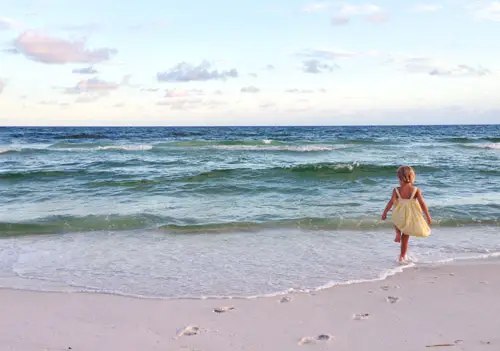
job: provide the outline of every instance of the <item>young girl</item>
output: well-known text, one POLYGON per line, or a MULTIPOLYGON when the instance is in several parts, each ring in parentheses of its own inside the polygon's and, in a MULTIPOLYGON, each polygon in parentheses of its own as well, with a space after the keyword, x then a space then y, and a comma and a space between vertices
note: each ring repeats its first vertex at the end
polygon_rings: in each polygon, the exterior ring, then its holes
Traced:
POLYGON ((431 233, 430 225, 432 220, 422 196, 421 192, 418 188, 413 186, 415 179, 415 173, 412 167, 408 166, 401 166, 397 171, 400 187, 394 188, 392 195, 382 215, 382 220, 385 220, 389 211, 392 207, 392 219, 396 232, 395 242, 401 242, 400 262, 405 260, 408 247, 409 236, 426 237, 431 233), (427 223, 423 218, 422 211, 424 212, 427 219, 427 223))

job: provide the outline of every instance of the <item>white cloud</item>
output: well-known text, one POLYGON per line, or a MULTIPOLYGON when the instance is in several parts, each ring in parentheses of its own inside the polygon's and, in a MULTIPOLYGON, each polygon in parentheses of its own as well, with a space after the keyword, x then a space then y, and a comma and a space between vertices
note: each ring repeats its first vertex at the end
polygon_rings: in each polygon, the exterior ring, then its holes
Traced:
POLYGON ((319 49, 306 49, 295 54, 299 57, 303 58, 302 63, 302 71, 306 73, 314 73, 314 74, 333 71, 335 69, 340 68, 334 61, 341 59, 349 59, 361 56, 374 56, 378 54, 377 51, 356 52, 341 50, 319 49))
POLYGON ((490 70, 482 67, 473 67, 469 65, 461 64, 452 64, 426 57, 396 57, 389 60, 390 64, 394 65, 398 70, 413 73, 425 74, 438 77, 479 77, 489 75, 492 73, 490 70))
POLYGON ((199 98, 195 99, 169 99, 161 101, 156 104, 159 106, 168 106, 172 110, 195 110, 203 108, 214 109, 227 104, 225 102, 214 100, 205 100, 199 98))
POLYGON ((0 79, 0 94, 2 93, 5 88, 5 87, 7 83, 5 79, 1 78, 0 79))
POLYGON ((166 89, 165 92, 165 97, 170 98, 174 98, 191 96, 195 96, 204 95, 204 94, 203 90, 197 89, 166 89))
POLYGON ((256 93, 260 92, 260 89, 254 86, 249 86, 241 88, 241 92, 246 93, 256 93))
POLYGON ((327 2, 319 2, 317 3, 312 3, 308 5, 306 5, 303 9, 303 11, 308 12, 319 12, 324 11, 330 8, 331 6, 331 4, 327 2))
POLYGON ((371 4, 353 5, 348 5, 346 4, 341 7, 338 12, 341 14, 346 15, 370 15, 375 13, 382 12, 382 10, 379 6, 371 4))
POLYGON ((376 5, 372 4, 363 4, 357 5, 345 4, 337 7, 336 11, 331 20, 331 24, 335 26, 341 25, 345 25, 349 23, 352 16, 364 16, 367 21, 375 23, 379 23, 388 21, 389 17, 386 11, 385 11, 380 7, 376 5))
POLYGON ((350 18, 348 17, 339 16, 335 16, 331 18, 331 24, 334 26, 339 26, 346 25, 350 22, 350 18))
POLYGON ((387 13, 383 12, 378 12, 368 16, 366 20, 369 22, 376 23, 381 23, 386 22, 389 20, 389 16, 387 13))
POLYGON ((7 30, 16 28, 20 26, 20 23, 12 19, 6 18, 0 18, 0 30, 7 30))
POLYGON ((358 57, 363 56, 374 56, 378 55, 378 52, 374 50, 363 52, 356 52, 339 49, 334 50, 330 49, 305 49, 296 54, 299 56, 320 59, 327 59, 331 60, 338 59, 346 59, 358 57))
POLYGON ((486 2, 479 1, 469 7, 473 14, 477 19, 491 21, 500 21, 500 1, 496 1, 486 2))
POLYGON ((412 9, 409 9, 413 12, 435 12, 440 10, 444 8, 443 7, 441 4, 433 3, 435 4, 418 4, 410 8, 412 9))

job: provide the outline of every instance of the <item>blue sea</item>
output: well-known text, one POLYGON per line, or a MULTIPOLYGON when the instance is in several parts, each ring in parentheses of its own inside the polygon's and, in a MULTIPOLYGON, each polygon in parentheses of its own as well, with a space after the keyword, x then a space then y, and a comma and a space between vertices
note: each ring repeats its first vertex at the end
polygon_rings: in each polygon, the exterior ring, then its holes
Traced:
POLYGON ((434 219, 433 234, 427 239, 410 239, 410 258, 414 265, 434 264, 456 260, 485 258, 500 255, 500 125, 476 126, 328 127, 72 128, 0 128, 0 286, 38 290, 102 292, 145 297, 178 298, 249 297, 319 289, 335 285, 383 278, 402 269, 396 262, 399 253, 390 221, 382 222, 380 216, 397 182, 396 169, 404 163, 416 169, 417 181, 434 219))

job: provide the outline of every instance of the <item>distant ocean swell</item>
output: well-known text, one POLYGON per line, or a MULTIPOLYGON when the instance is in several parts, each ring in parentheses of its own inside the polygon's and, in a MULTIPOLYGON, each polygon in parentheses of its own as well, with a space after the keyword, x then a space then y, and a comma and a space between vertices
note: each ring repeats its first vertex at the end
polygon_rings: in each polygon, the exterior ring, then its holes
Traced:
MULTIPOLYGON (((391 141, 363 139, 356 140, 340 139, 333 141, 326 141, 321 143, 304 141, 282 141, 267 139, 261 140, 186 140, 140 144, 117 144, 110 141, 88 142, 76 142, 64 141, 38 146, 29 145, 5 146, 0 147, 0 155, 19 154, 29 154, 57 152, 95 152, 99 151, 118 152, 169 152, 172 148, 184 150, 195 149, 209 149, 227 151, 295 152, 325 152, 339 150, 357 146, 391 146, 391 141)), ((447 142, 460 147, 494 149, 500 149, 500 138, 491 137, 474 139, 468 138, 461 138, 441 139, 441 142, 436 142, 429 146, 436 146, 440 144, 445 147, 447 142)), ((95 135, 93 139, 102 139, 95 135)))
MULTIPOLYGON (((75 232, 112 231, 137 230, 137 229, 160 230, 168 234, 210 234, 240 232, 249 232, 267 229, 284 229, 291 228, 309 230, 353 230, 388 229, 392 228, 390 221, 382 221, 377 217, 368 215, 361 218, 296 218, 255 222, 248 221, 190 224, 179 224, 178 220, 168 217, 157 216, 148 214, 122 215, 90 215, 81 217, 73 216, 52 216, 24 222, 0 222, 0 236, 14 236, 48 234, 57 234, 75 232)), ((462 217, 443 217, 438 214, 434 216, 433 227, 458 227, 479 225, 488 226, 500 226, 500 218, 489 217, 479 218, 467 218, 465 212, 462 217)), ((498 206, 492 205, 483 205, 486 211, 498 210, 498 206)))
MULTIPOLYGON (((126 182, 112 179, 100 184, 107 186, 132 186, 144 184, 164 183, 165 181, 188 182, 195 182, 230 177, 249 177, 260 180, 276 177, 284 177, 289 176, 307 178, 327 177, 347 180, 357 177, 367 176, 380 177, 394 176, 397 165, 385 165, 365 164, 357 162, 347 163, 337 163, 321 162, 315 163, 296 164, 256 169, 252 168, 221 168, 192 174, 164 176, 154 179, 133 179, 132 174, 126 182)), ((86 164, 84 169, 80 168, 67 170, 41 170, 9 171, 0 173, 0 180, 20 181, 25 180, 56 180, 64 178, 72 178, 76 176, 105 176, 114 177, 112 168, 125 167, 135 165, 140 166, 142 161, 146 165, 151 163, 147 161, 134 160, 122 162, 102 161, 86 164)), ((431 173, 443 170, 437 167, 415 165, 414 167, 418 173, 431 173)), ((152 164, 166 166, 175 162, 157 161, 152 164)), ((100 185, 92 179, 90 183, 94 185, 100 185)), ((123 174, 119 174, 120 179, 127 176, 123 174)))

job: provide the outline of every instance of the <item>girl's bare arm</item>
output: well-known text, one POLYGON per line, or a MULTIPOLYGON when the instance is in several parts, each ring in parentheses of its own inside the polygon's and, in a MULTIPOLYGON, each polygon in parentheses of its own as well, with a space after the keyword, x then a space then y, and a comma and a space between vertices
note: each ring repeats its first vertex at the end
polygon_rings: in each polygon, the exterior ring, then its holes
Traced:
POLYGON ((393 190, 391 198, 388 202, 384 211, 382 215, 382 220, 385 220, 387 216, 387 214, 392 207, 397 197, 395 190, 393 190))
POLYGON ((420 189, 418 189, 416 195, 416 197, 426 217, 429 224, 429 226, 432 222, 432 219, 430 215, 427 207, 424 200, 421 192, 420 189))

